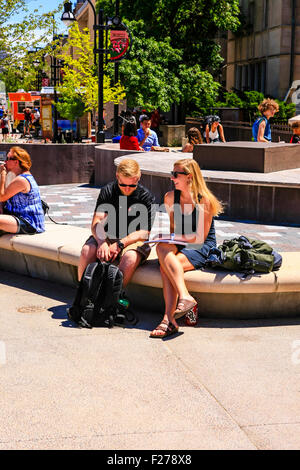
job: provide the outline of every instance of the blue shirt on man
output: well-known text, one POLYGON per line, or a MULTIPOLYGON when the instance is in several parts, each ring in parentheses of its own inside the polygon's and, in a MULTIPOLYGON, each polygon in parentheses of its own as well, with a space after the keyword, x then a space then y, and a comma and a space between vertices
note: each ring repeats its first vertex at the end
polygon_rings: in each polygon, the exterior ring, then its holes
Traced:
MULTIPOLYGON (((151 133, 150 134, 145 141, 142 147, 145 151, 150 151, 152 146, 160 146, 159 144, 157 135, 155 131, 151 130, 150 129, 151 133)), ((139 143, 144 139, 145 135, 145 134, 142 128, 140 128, 139 130, 138 128, 137 135, 138 141, 139 143)))

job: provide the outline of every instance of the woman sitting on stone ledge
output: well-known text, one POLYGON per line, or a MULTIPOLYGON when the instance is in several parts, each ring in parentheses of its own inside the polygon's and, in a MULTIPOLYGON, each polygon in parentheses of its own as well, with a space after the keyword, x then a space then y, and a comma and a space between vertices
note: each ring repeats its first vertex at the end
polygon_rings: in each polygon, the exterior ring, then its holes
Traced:
POLYGON ((23 148, 15 146, 11 148, 7 155, 6 163, 0 165, 0 202, 4 202, 4 207, 3 214, 0 215, 0 233, 6 232, 16 234, 33 234, 45 231, 45 223, 39 188, 35 180, 30 171, 32 163, 29 155, 23 148), (7 172, 13 172, 16 176, 10 184, 6 185, 7 172))
POLYGON ((174 169, 171 173, 171 178, 176 189, 165 194, 164 203, 170 219, 170 231, 172 235, 170 243, 157 243, 157 251, 163 283, 163 292, 165 303, 165 312, 161 323, 151 332, 150 337, 155 338, 163 338, 178 332, 178 325, 176 320, 184 316, 197 306, 197 302, 188 291, 184 279, 184 272, 203 268, 210 249, 216 247, 216 238, 213 218, 223 211, 222 205, 207 187, 197 162, 192 159, 183 159, 175 162, 174 169), (183 246, 180 242, 184 242, 188 246, 183 246))

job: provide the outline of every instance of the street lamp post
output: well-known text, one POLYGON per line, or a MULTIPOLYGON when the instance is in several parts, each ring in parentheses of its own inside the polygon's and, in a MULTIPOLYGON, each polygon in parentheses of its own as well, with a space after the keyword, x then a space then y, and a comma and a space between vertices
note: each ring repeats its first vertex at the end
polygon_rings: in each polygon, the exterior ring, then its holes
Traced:
MULTIPOLYGON (((101 8, 98 13, 98 20, 96 10, 91 0, 87 0, 90 5, 91 5, 94 16, 94 62, 96 66, 96 58, 98 53, 98 122, 96 139, 97 143, 104 143, 105 141, 104 125, 103 114, 103 76, 104 72, 103 65, 104 60, 103 60, 105 51, 104 48, 104 37, 103 32, 106 27, 103 23, 103 11, 101 8)), ((61 20, 65 22, 69 27, 76 19, 72 11, 72 2, 66 2, 64 5, 64 11, 61 20)))
MULTIPOLYGON (((117 135, 118 135, 119 127, 119 117, 118 119, 119 113, 119 106, 118 104, 114 104, 114 134, 117 135)), ((114 67, 114 83, 115 85, 118 83, 119 77, 119 63, 120 62, 116 61, 114 67)), ((116 0, 115 14, 117 18, 118 16, 119 18, 119 0, 116 0)))

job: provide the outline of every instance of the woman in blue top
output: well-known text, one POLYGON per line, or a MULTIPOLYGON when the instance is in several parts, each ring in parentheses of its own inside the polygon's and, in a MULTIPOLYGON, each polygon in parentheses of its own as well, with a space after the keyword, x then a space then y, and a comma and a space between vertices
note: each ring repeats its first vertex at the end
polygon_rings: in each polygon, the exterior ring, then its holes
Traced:
POLYGON ((262 117, 258 118, 254 123, 252 127, 252 131, 253 137, 255 142, 271 142, 271 129, 269 119, 275 115, 279 110, 279 106, 277 102, 268 98, 262 101, 258 107, 258 109, 262 115, 262 117))
POLYGON ((170 230, 174 237, 174 243, 158 243, 157 251, 163 283, 163 292, 165 303, 165 311, 163 319, 159 325, 151 332, 150 337, 155 338, 163 338, 179 331, 175 320, 183 316, 197 305, 196 301, 187 290, 184 278, 184 272, 202 268, 205 264, 210 248, 216 247, 216 240, 214 224, 214 217, 222 212, 222 205, 207 187, 197 162, 192 159, 182 159, 175 163, 171 178, 176 189, 165 194, 164 203, 170 219, 170 230), (188 243, 187 248, 176 244, 176 241, 183 241, 188 243))
POLYGON ((35 180, 29 171, 32 165, 30 157, 26 151, 20 147, 12 147, 7 155, 6 163, 0 166, 0 202, 4 202, 4 214, 0 215, 0 231, 9 233, 28 234, 40 233, 45 231, 44 213, 42 207, 39 188, 35 180), (8 172, 13 172, 16 176, 10 184, 6 187, 6 176, 8 172))

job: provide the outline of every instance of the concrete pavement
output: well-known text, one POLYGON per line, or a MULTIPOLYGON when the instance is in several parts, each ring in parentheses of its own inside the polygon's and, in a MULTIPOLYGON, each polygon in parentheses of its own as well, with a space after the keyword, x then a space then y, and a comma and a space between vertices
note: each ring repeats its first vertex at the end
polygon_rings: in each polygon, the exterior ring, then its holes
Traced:
POLYGON ((159 316, 150 312, 140 312, 140 323, 134 328, 95 329, 89 330, 76 328, 66 319, 66 305, 71 303, 74 295, 73 289, 0 271, 1 310, 0 361, 0 449, 187 449, 298 449, 300 445, 300 413, 299 390, 300 368, 300 320, 291 319, 268 321, 221 321, 201 319, 197 328, 181 327, 182 334, 164 341, 149 338, 149 332, 160 320, 159 316))

